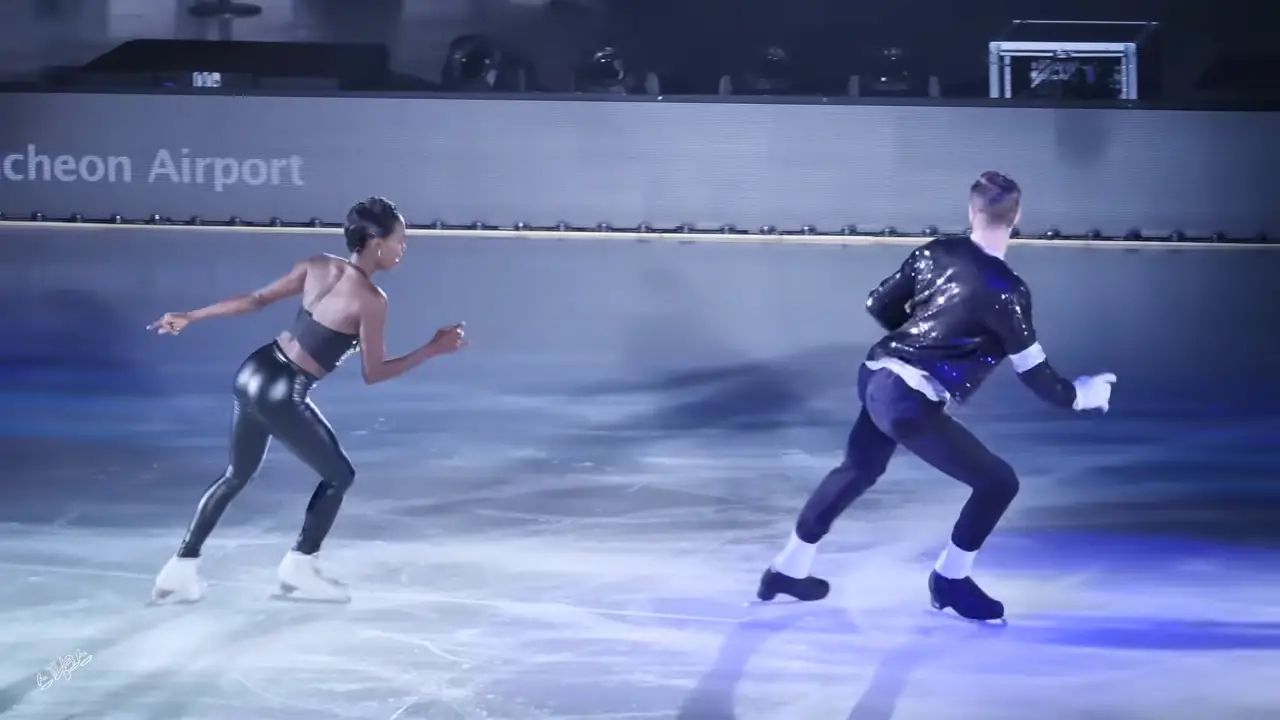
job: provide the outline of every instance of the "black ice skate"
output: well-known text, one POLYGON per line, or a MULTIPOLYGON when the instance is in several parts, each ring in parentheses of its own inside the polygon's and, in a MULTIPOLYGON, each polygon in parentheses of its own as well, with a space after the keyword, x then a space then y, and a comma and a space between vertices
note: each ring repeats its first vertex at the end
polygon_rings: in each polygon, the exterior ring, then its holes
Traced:
POLYGON ((801 578, 796 578, 780 573, 770 567, 762 575, 756 597, 761 601, 767 602, 773 600, 779 595, 786 595, 803 602, 811 602, 821 600, 828 596, 830 589, 830 585, 828 581, 812 576, 801 578))
POLYGON ((990 597, 969 577, 961 579, 948 579, 935 572, 930 575, 928 583, 933 607, 938 610, 952 609, 960 616, 970 620, 981 621, 1001 620, 1004 616, 1004 607, 1002 603, 990 597))

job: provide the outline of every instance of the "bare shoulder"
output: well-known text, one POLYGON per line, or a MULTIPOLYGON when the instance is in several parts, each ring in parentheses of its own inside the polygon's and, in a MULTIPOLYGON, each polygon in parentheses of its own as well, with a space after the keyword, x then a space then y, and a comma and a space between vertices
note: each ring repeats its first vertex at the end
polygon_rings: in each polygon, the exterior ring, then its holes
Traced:
POLYGON ((331 267, 331 256, 321 254, 308 257, 296 263, 295 269, 301 268, 309 274, 311 273, 325 270, 331 267))
POLYGON ((387 296, 384 290, 371 282, 366 284, 369 292, 365 293, 366 302, 370 304, 380 306, 385 308, 387 304, 387 296))
POLYGON ((327 253, 322 253, 310 257, 306 262, 319 266, 335 266, 339 264, 346 263, 346 259, 327 253))

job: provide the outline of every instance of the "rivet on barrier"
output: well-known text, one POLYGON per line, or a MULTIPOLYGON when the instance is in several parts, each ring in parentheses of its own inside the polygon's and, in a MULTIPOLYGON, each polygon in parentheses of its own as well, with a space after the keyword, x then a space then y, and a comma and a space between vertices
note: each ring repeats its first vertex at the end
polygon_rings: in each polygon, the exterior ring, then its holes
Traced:
POLYGON ((124 220, 122 216, 118 214, 111 214, 107 220, 112 224, 123 224, 124 220))
POLYGON ((78 212, 74 212, 69 217, 69 221, 73 223, 80 223, 84 222, 84 215, 78 212))
POLYGON ((315 228, 320 228, 324 225, 321 219, 317 217, 312 217, 309 222, 310 227, 315 228))
POLYGON ((228 221, 228 225, 232 227, 239 227, 243 225, 242 219, 237 216, 232 216, 228 221))
POLYGON ((693 226, 687 223, 681 223, 675 228, 676 232, 683 234, 687 234, 693 232, 694 230, 693 226))
POLYGON ((638 225, 637 230, 640 233, 651 233, 654 229, 651 223, 643 222, 638 225))
POLYGON ((1011 238, 1017 238, 1022 237, 1021 229, 1015 225, 1011 230, 1010 235, 1011 238))
POLYGON ((31 219, 36 222, 42 222, 45 220, 45 216, 42 212, 32 212, 31 219))
POLYGON ((804 225, 801 229, 801 233, 804 235, 816 235, 818 231, 815 225, 804 225))
POLYGON ((556 222, 555 229, 560 232, 566 232, 572 229, 572 227, 569 223, 564 221, 556 222))
POLYGON ((1175 230, 1170 234, 1169 241, 1178 243, 1187 241, 1187 236, 1184 232, 1179 230, 1175 230))
POLYGON ((847 224, 842 227, 842 234, 850 236, 858 234, 858 227, 854 224, 847 224))
POLYGON ((1225 233, 1219 232, 1214 232, 1210 237, 1210 242, 1217 243, 1223 243, 1227 242, 1227 237, 1225 233))
POLYGON ((778 234, 778 229, 773 225, 765 225, 760 228, 760 233, 766 235, 773 235, 778 234))
POLYGON ((522 221, 518 221, 513 226, 514 230, 522 232, 527 231, 529 227, 528 223, 522 221))
POLYGON ((888 226, 882 229, 881 234, 886 237, 890 237, 897 236, 898 232, 896 228, 892 226, 888 226))
POLYGON ((204 223, 203 219, 199 216, 193 216, 188 220, 188 224, 192 226, 202 226, 204 223))
POLYGON ((161 223, 161 216, 157 214, 153 213, 147 217, 146 223, 150 225, 157 225, 161 223))
POLYGON ((938 227, 934 225, 929 225, 923 228, 922 234, 925 236, 937 236, 939 233, 938 227))
POLYGON ((284 227, 284 223, 282 219, 278 217, 271 217, 269 221, 269 226, 276 228, 284 227))
POLYGON ((486 224, 482 221, 474 221, 470 226, 471 229, 475 231, 482 231, 486 229, 486 224))
POLYGON ((735 234, 738 232, 736 227, 731 224, 723 224, 719 229, 720 234, 726 234, 724 235, 735 234))
POLYGON ((1061 232, 1057 228, 1051 227, 1045 231, 1044 236, 1047 239, 1057 239, 1061 238, 1061 232))
POLYGON ((612 232, 613 228, 609 223, 605 222, 599 222, 594 228, 599 232, 605 233, 612 232))
POLYGON ((1095 229, 1090 229, 1086 234, 1086 239, 1093 241, 1097 241, 1102 238, 1102 234, 1099 230, 1095 229))

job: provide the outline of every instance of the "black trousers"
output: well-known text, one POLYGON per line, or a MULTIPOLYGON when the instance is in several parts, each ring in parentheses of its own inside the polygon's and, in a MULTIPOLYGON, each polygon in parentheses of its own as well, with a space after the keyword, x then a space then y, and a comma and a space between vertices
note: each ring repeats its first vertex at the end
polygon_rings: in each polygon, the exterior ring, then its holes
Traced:
POLYGON ((287 358, 274 341, 252 353, 241 366, 235 378, 233 389, 235 400, 230 442, 230 463, 226 470, 206 491, 177 554, 181 557, 199 557, 203 545, 232 500, 259 471, 273 437, 279 439, 305 464, 318 474, 321 479, 307 506, 302 529, 294 549, 307 555, 316 553, 329 532, 355 476, 354 468, 339 444, 331 427, 307 396, 317 380, 287 358))
POLYGON ((1019 482, 1014 470, 946 412, 944 403, 934 401, 907 385, 900 377, 887 369, 872 370, 863 365, 859 377, 858 388, 863 407, 849 435, 843 462, 823 479, 803 508, 796 526, 796 535, 805 542, 816 543, 829 532, 833 522, 858 498, 880 479, 898 446, 902 446, 938 470, 969 486, 972 491, 953 529, 951 539, 958 548, 968 551, 979 550, 1019 491, 1019 482))

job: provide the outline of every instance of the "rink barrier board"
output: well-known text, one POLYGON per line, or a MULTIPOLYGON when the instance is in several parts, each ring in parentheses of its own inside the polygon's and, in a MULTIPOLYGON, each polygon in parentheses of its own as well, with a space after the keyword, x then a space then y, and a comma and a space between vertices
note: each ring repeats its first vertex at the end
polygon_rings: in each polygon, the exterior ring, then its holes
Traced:
POLYGON ((1273 178, 1280 161, 1280 113, 858 104, 619 102, 597 99, 425 99, 57 94, 0 94, 0 210, 12 217, 106 217, 232 218, 265 224, 269 220, 340 222, 352 200, 377 193, 411 209, 415 225, 438 219, 456 227, 478 222, 552 229, 562 222, 578 227, 721 228, 893 228, 912 233, 932 225, 948 232, 963 228, 967 189, 979 173, 995 168, 1017 179, 1029 199, 1026 234, 1123 237, 1135 229, 1147 236, 1280 236, 1280 205, 1274 201, 1273 178), (86 134, 82 118, 110 118, 86 134))
MULTIPOLYGON (((406 233, 411 237, 467 237, 522 240, 583 240, 686 243, 850 246, 854 247, 878 245, 917 246, 929 240, 928 236, 887 237, 875 235, 834 235, 830 234, 792 235, 731 234, 702 232, 677 233, 659 232, 527 230, 410 228, 406 233)), ((200 225, 79 223, 48 221, 2 221, 0 230, 17 229, 83 232, 172 231, 211 233, 245 233, 290 236, 313 236, 319 234, 342 234, 336 228, 200 225)), ((1218 250, 1280 250, 1280 243, 1250 243, 1228 242, 1096 239, 1070 238, 1013 238, 1010 244, 1021 246, 1088 248, 1102 250, 1218 250)))
MULTIPOLYGON (((386 335, 391 352, 418 346, 440 325, 466 320, 474 342, 464 358, 445 360, 418 375, 423 382, 471 383, 483 392, 545 392, 550 386, 585 393, 620 380, 659 390, 692 375, 707 382, 693 393, 712 406, 726 398, 750 416, 755 394, 802 409, 852 388, 857 362, 883 332, 863 310, 867 291, 900 265, 907 250, 926 239, 867 236, 724 236, 681 233, 425 230, 416 231, 405 266, 378 278, 393 304, 386 335)), ((190 372, 172 391, 225 393, 229 373, 253 348, 291 323, 297 306, 289 302, 226 322, 212 322, 172 343, 142 330, 163 311, 189 308, 267 284, 305 255, 344 252, 337 229, 0 222, 0 297, 0 330, 13 340, 0 349, 0 381, 13 388, 50 387, 97 378, 112 390, 156 392, 149 378, 161 373, 190 372), (48 364, 79 370, 66 377, 33 376, 33 368, 48 364)), ((1034 291, 1036 322, 1055 366, 1070 374, 1111 370, 1120 375, 1125 402, 1255 403, 1280 393, 1273 376, 1280 357, 1280 334, 1263 332, 1280 298, 1280 256, 1273 247, 1054 240, 1028 240, 1011 254, 1012 263, 1034 291), (1200 348, 1231 348, 1232 372, 1224 372, 1219 357, 1200 348)), ((1029 411, 1046 413, 1009 372, 1000 372, 977 405, 1006 398, 1029 411)), ((327 388, 358 385, 359 373, 343 372, 327 388)))

